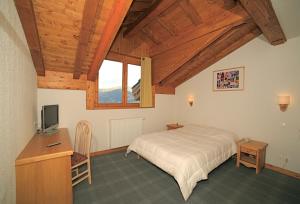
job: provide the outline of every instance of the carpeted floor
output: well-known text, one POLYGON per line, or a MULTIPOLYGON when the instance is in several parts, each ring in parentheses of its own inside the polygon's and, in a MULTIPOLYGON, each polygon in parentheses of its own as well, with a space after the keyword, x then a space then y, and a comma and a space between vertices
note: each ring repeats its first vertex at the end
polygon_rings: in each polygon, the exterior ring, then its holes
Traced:
POLYGON ((274 204, 293 203, 300 203, 300 180, 299 180, 265 169, 258 175, 255 174, 255 170, 244 167, 236 168, 233 158, 227 161, 209 174, 209 179, 198 183, 188 200, 184 201, 178 186, 174 178, 161 170, 144 159, 137 159, 136 154, 130 153, 126 159, 123 152, 107 155, 94 157, 92 160, 92 168, 93 182, 90 186, 86 180, 74 187, 74 203, 78 204, 82 203, 87 204, 93 203, 114 204, 183 204, 218 203, 222 204, 227 203, 256 203, 270 203, 274 204))

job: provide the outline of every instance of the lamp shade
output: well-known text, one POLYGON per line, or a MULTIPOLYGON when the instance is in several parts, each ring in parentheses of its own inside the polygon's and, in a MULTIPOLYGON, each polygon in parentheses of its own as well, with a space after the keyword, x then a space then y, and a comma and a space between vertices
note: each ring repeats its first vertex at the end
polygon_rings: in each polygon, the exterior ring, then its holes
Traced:
POLYGON ((188 98, 188 102, 190 106, 192 106, 194 102, 194 96, 192 95, 191 94, 188 98))
POLYGON ((194 96, 190 95, 188 98, 188 102, 194 102, 194 96))
POLYGON ((281 105, 286 105, 290 104, 290 96, 278 96, 278 104, 281 105))

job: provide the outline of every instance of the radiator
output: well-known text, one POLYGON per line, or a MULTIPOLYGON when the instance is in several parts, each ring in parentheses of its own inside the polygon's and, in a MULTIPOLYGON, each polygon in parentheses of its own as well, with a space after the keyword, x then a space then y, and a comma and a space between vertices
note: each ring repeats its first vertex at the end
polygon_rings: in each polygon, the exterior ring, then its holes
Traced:
POLYGON ((143 120, 145 119, 138 117, 140 118, 132 118, 112 119, 110 121, 110 148, 115 148, 129 145, 134 139, 142 134, 143 124, 143 120))

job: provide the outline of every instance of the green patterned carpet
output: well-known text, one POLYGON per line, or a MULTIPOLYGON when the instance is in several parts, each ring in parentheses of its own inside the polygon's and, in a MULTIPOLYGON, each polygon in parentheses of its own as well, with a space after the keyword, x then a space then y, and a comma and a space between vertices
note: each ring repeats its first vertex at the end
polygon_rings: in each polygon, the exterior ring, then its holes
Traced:
POLYGON ((300 203, 300 180, 299 180, 265 169, 258 175, 255 174, 255 170, 244 167, 236 168, 233 159, 230 159, 209 174, 209 179, 198 183, 188 200, 185 202, 174 178, 142 158, 138 160, 136 154, 130 153, 126 159, 123 152, 122 152, 92 158, 92 168, 93 182, 90 186, 86 180, 74 187, 74 203, 77 204, 101 203, 106 204, 182 204, 231 203, 256 203, 270 203, 274 204, 293 203, 300 203))

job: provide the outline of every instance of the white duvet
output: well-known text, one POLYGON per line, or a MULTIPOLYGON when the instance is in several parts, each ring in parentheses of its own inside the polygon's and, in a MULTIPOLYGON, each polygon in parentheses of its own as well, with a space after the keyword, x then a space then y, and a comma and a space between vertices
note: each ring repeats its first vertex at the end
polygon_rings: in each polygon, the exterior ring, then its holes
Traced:
POLYGON ((199 180, 208 179, 208 174, 211 171, 236 153, 235 135, 229 132, 215 128, 196 125, 186 125, 185 127, 174 130, 172 130, 143 135, 135 139, 132 144, 128 147, 127 152, 133 151, 140 155, 173 176, 176 180, 182 193, 184 199, 187 200, 199 180))

